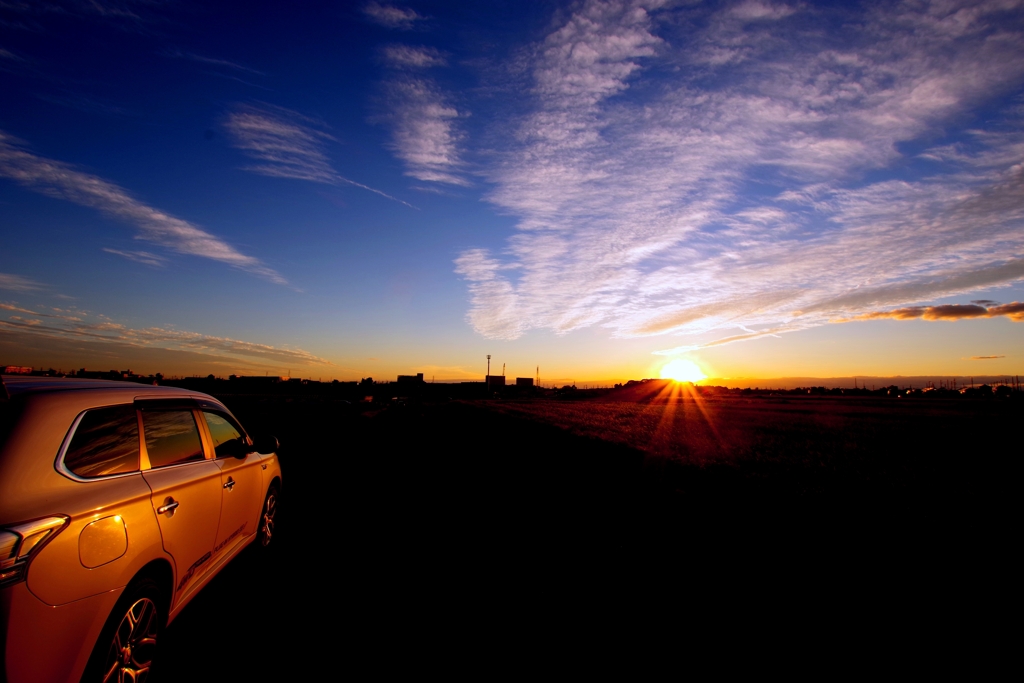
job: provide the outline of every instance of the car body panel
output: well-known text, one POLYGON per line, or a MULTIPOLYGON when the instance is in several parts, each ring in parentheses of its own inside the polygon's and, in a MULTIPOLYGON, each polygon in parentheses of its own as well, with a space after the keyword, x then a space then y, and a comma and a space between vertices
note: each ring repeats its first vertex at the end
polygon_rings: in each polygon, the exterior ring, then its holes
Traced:
POLYGON ((68 527, 55 536, 30 564, 27 579, 30 590, 42 601, 51 605, 60 605, 126 585, 140 568, 155 558, 151 548, 161 548, 161 535, 151 503, 151 492, 140 472, 130 476, 76 484, 87 493, 80 502, 69 496, 63 501, 59 511, 71 517, 68 527), (126 552, 111 562, 92 568, 86 568, 81 561, 81 534, 89 524, 111 516, 121 516, 129 541, 126 552), (95 504, 101 498, 107 504, 95 504))
POLYGON ((215 458, 210 435, 201 422, 199 405, 231 414, 211 396, 179 389, 114 382, 3 376, 17 420, 0 447, 0 526, 9 527, 45 517, 67 516, 67 526, 44 542, 30 561, 25 580, 0 588, 0 679, 11 681, 78 681, 106 619, 124 589, 146 566, 158 561, 167 564, 173 577, 166 593, 173 596, 167 617, 169 624, 216 573, 256 537, 265 492, 272 481, 282 479, 277 454, 249 454, 243 459, 215 458), (143 429, 140 429, 140 471, 85 480, 60 467, 76 421, 86 410, 154 399, 192 399, 206 459, 150 470, 143 429), (171 495, 180 503, 173 516, 156 514, 156 509, 171 495), (229 490, 222 489, 230 476, 235 485, 229 490))
POLYGON ((45 604, 33 595, 23 581, 0 591, 1 616, 8 625, 4 655, 7 683, 20 683, 73 682, 79 680, 106 619, 123 591, 123 587, 56 607, 45 604), (54 647, 54 643, 64 643, 64 647, 54 647))
POLYGON ((142 473, 151 490, 152 512, 156 515, 161 532, 163 548, 174 558, 175 580, 173 604, 209 569, 220 517, 221 497, 221 472, 215 461, 205 460, 150 470, 142 473), (158 508, 173 500, 180 505, 172 511, 156 514, 158 508))
POLYGON ((257 453, 249 453, 244 460, 231 457, 220 458, 216 461, 221 471, 222 493, 222 508, 215 553, 225 550, 256 532, 259 518, 265 494, 263 479, 262 460, 257 453))

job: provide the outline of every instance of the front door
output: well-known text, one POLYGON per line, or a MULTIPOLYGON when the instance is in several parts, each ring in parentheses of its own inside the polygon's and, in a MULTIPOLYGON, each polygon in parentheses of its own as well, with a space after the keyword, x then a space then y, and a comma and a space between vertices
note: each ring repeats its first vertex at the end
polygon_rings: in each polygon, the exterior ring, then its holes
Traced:
POLYGON ((161 531, 164 548, 173 558, 176 568, 174 604, 184 597, 210 567, 220 515, 221 497, 221 472, 216 462, 206 459, 193 409, 147 409, 140 402, 146 449, 150 466, 143 474, 152 491, 151 499, 161 531))
POLYGON ((262 460, 257 453, 249 453, 243 458, 236 457, 249 450, 247 441, 240 428, 228 414, 206 409, 202 413, 208 427, 221 475, 222 501, 219 527, 213 556, 228 552, 244 539, 257 531, 264 495, 262 468, 262 460))

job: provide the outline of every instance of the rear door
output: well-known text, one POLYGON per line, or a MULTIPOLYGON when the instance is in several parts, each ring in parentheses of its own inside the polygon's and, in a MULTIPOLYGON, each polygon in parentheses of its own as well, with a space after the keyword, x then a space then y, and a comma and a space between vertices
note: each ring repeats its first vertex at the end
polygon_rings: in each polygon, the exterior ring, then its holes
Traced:
POLYGON ((215 453, 216 462, 221 472, 222 499, 219 526, 214 552, 215 556, 229 551, 246 537, 256 532, 263 499, 262 459, 255 452, 249 453, 249 442, 240 426, 227 412, 205 407, 200 411, 208 430, 215 453))
POLYGON ((193 403, 178 401, 136 401, 140 411, 143 433, 143 453, 150 468, 142 473, 152 491, 151 499, 160 526, 164 548, 174 559, 176 570, 174 604, 186 595, 212 565, 211 561, 220 517, 221 497, 221 472, 216 462, 206 457, 197 420, 201 419, 193 403))

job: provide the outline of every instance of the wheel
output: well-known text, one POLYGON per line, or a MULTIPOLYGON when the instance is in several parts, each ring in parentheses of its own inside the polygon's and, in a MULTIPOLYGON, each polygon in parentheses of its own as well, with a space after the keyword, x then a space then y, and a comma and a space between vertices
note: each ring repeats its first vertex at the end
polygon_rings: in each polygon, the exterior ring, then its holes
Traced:
POLYGON ((278 501, 279 495, 277 487, 273 485, 269 489, 264 503, 259 524, 258 537, 259 542, 263 547, 267 547, 271 542, 274 537, 275 529, 275 519, 278 508, 278 501))
POLYGON ((157 649, 157 643, 166 620, 160 588, 154 580, 146 578, 129 585, 112 612, 95 647, 85 674, 82 679, 83 683, 144 683, 149 677, 157 649))

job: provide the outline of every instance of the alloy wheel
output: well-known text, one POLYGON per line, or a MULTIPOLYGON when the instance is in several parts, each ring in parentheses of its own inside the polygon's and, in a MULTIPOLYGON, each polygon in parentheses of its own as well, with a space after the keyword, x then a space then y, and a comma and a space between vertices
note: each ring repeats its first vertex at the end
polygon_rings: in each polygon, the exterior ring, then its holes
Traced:
POLYGON ((267 496, 264 506, 260 529, 260 541, 263 546, 268 546, 272 539, 274 531, 274 520, 277 510, 277 499, 275 490, 271 490, 267 496))
POLYGON ((143 597, 133 603, 127 610, 114 634, 108 653, 104 670, 103 683, 143 683, 148 677, 155 653, 159 621, 157 607, 153 600, 143 597))

